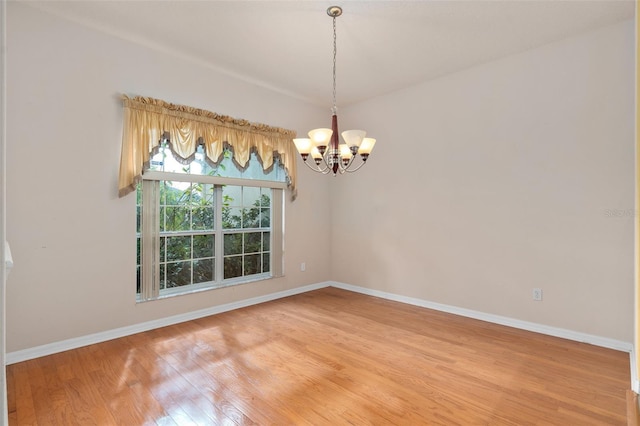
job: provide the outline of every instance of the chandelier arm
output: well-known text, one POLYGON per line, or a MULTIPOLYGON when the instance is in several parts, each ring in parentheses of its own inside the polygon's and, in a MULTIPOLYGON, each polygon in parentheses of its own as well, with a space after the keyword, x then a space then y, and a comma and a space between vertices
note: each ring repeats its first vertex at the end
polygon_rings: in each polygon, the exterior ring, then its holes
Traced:
POLYGON ((313 171, 319 173, 325 174, 329 173, 330 169, 329 167, 325 167, 321 169, 319 166, 312 166, 309 162, 305 161, 304 164, 313 171))
POLYGON ((354 160, 355 156, 352 156, 349 160, 346 165, 340 159, 339 168, 339 172, 342 174, 344 174, 351 166, 354 160))
POLYGON ((356 158, 356 155, 353 155, 353 153, 349 161, 345 167, 343 168, 346 170, 350 168, 354 162, 356 158))
POLYGON ((349 169, 349 167, 351 166, 351 162, 343 171, 343 173, 352 173, 357 171, 367 163, 363 161, 354 169, 349 169))

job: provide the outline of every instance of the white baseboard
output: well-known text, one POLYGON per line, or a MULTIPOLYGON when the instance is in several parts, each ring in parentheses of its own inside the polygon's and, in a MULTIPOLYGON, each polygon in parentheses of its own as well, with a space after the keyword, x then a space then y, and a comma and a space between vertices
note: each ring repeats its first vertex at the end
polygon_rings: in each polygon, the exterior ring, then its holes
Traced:
POLYGON ((80 347, 102 342, 129 335, 212 315, 307 292, 330 286, 377 297, 494 323, 603 347, 631 353, 632 375, 632 388, 639 393, 640 387, 635 371, 635 358, 632 344, 627 342, 515 319, 428 301, 367 288, 333 281, 327 281, 226 304, 151 321, 43 345, 23 350, 7 353, 5 360, 8 365, 80 347))
POLYGON ((43 345, 23 350, 7 353, 5 360, 8 365, 56 353, 118 338, 150 330, 233 310, 286 297, 330 286, 331 282, 325 282, 305 286, 230 303, 209 308, 124 327, 43 345))
POLYGON ((333 281, 329 284, 334 287, 359 293, 440 311, 489 322, 516 328, 594 345, 631 353, 633 349, 633 344, 626 342, 560 328, 529 322, 511 318, 453 306, 395 294, 353 285, 333 281))

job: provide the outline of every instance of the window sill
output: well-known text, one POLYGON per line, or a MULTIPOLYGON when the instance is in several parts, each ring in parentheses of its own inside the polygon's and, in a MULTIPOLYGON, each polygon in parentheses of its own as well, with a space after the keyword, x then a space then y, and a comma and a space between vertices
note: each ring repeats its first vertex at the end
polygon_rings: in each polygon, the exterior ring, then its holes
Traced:
POLYGON ((213 290, 244 284, 248 284, 270 280, 276 278, 280 278, 281 276, 278 277, 270 275, 262 275, 247 279, 240 280, 238 279, 232 279, 222 283, 217 284, 215 283, 203 285, 186 290, 180 291, 179 288, 173 289, 163 294, 161 294, 156 298, 144 300, 140 298, 140 293, 136 294, 136 304, 149 302, 171 298, 179 296, 183 296, 213 290))

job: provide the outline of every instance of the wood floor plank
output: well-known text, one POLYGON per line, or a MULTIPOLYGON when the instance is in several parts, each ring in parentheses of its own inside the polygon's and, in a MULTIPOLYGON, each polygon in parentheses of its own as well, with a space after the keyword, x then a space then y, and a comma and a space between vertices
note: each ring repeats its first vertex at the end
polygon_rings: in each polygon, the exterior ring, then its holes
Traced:
POLYGON ((631 390, 627 390, 627 426, 637 426, 640 422, 640 410, 639 399, 638 394, 631 390))
POLYGON ((16 365, 11 368, 7 368, 8 375, 7 376, 8 398, 14 401, 13 409, 10 413, 10 422, 16 422, 15 424, 33 425, 37 424, 34 404, 29 377, 29 370, 28 363, 24 362, 16 365), (15 394, 12 396, 8 395, 15 394))
POLYGON ((147 425, 217 424, 226 425, 344 425, 349 424, 450 425, 624 425, 627 421, 627 392, 630 388, 629 354, 466 318, 332 288, 319 290, 12 365, 7 368, 10 425, 147 425))

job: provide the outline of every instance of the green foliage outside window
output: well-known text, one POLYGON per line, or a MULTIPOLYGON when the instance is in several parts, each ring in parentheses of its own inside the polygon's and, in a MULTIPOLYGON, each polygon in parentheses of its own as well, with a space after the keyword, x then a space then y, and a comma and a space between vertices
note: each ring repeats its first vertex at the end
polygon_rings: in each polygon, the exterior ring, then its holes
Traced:
MULTIPOLYGON (((164 180, 157 182, 159 194, 158 205, 149 208, 157 208, 159 225, 159 289, 163 290, 196 284, 216 282, 216 263, 221 267, 218 279, 225 280, 270 272, 271 206, 272 189, 248 186, 220 185, 209 183, 164 180), (220 258, 216 260, 216 238, 222 238, 220 258), (221 206, 216 206, 216 197, 221 196, 221 206), (215 229, 217 220, 222 229, 215 229)), ((164 142, 150 162, 149 170, 172 173, 233 177, 262 180, 266 176, 275 181, 286 181, 286 174, 282 174, 279 163, 269 172, 265 173, 253 153, 250 167, 242 171, 237 169, 232 160, 232 152, 226 150, 220 164, 214 166, 208 163, 202 146, 198 147, 193 161, 187 165, 182 164, 173 157, 169 146, 164 142)), ((141 183, 137 192, 137 292, 141 293, 142 235, 143 200, 141 183)))
MULTIPOLYGON (((215 280, 215 186, 211 184, 160 181, 160 290, 215 280)), ((223 190, 223 203, 221 211, 223 234, 224 271, 223 275, 225 279, 270 272, 269 246, 270 242, 271 190, 267 188, 224 186, 223 190), (250 229, 255 232, 241 232, 250 229), (248 207, 244 202, 252 202, 248 207)), ((138 238, 138 292, 140 288, 140 238, 138 238)), ((141 207, 138 206, 138 230, 140 230, 141 207)), ((141 200, 141 185, 138 189, 138 199, 141 200)))
POLYGON ((230 186, 225 186, 223 190, 222 225, 224 231, 224 279, 257 274, 269 271, 269 253, 270 226, 271 190, 266 188, 230 186), (259 230, 256 232, 236 232, 245 229, 259 230), (262 227, 266 231, 259 231, 262 227))

